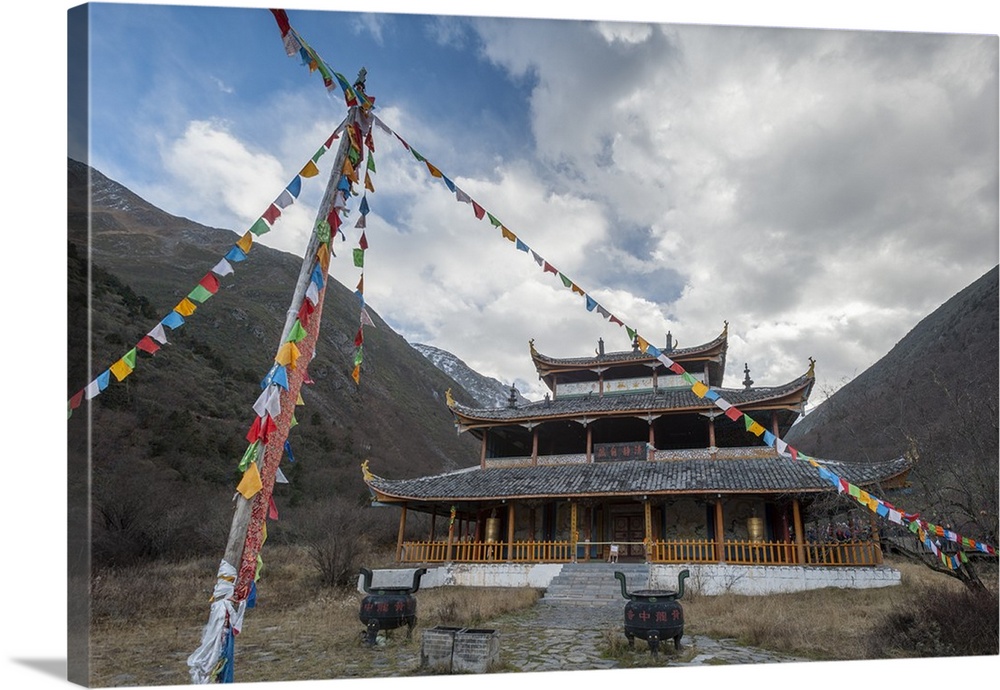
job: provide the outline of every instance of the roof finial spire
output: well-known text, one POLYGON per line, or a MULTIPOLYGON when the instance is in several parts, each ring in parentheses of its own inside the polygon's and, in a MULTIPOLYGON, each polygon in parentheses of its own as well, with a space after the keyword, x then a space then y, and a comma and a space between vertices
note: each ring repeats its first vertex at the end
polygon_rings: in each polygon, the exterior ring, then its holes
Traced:
POLYGON ((746 390, 750 390, 750 389, 754 382, 750 377, 750 371, 747 363, 745 363, 745 369, 744 367, 745 377, 743 381, 743 384, 746 390))

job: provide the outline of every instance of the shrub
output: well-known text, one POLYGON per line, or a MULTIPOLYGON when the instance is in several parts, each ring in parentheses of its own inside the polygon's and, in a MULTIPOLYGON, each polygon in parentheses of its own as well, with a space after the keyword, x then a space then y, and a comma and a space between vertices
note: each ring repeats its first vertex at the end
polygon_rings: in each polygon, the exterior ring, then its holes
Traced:
POLYGON ((869 658, 891 658, 996 655, 1000 651, 997 594, 988 592, 974 592, 970 590, 951 591, 927 588, 916 600, 920 603, 908 609, 887 614, 873 630, 865 642, 869 658))

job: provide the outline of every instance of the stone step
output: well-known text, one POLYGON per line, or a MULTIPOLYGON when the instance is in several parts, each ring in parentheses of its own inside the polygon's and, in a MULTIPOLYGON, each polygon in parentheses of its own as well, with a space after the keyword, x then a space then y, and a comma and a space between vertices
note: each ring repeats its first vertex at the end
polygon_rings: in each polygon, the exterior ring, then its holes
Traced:
POLYGON ((539 603, 547 604, 605 605, 622 600, 620 584, 615 575, 615 571, 625 574, 627 588, 631 590, 647 588, 649 572, 647 564, 624 563, 620 564, 610 564, 602 562, 564 564, 559 576, 554 577, 539 603))

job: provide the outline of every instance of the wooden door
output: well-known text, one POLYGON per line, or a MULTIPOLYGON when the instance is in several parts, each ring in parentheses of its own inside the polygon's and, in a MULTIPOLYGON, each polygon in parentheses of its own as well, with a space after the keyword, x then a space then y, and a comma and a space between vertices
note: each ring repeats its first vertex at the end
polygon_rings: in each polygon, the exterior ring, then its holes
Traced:
POLYGON ((645 536, 645 523, 644 516, 638 512, 634 514, 619 514, 614 516, 612 520, 612 541, 620 544, 620 556, 645 558, 645 553, 642 543, 645 536))

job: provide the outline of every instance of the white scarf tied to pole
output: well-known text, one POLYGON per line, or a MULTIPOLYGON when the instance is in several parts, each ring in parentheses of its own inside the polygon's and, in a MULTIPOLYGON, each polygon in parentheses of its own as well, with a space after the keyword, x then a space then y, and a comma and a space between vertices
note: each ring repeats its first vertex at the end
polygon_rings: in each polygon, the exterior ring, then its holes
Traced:
POLYGON ((223 559, 220 564, 211 604, 209 619, 203 632, 201 644, 187 659, 193 684, 207 684, 214 681, 213 674, 222 655, 227 620, 234 634, 239 634, 246 605, 245 601, 235 605, 231 598, 234 592, 237 570, 223 559))

